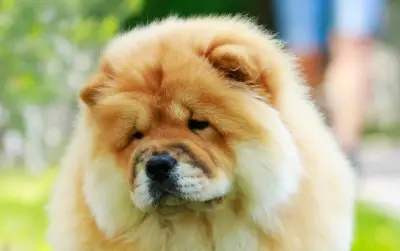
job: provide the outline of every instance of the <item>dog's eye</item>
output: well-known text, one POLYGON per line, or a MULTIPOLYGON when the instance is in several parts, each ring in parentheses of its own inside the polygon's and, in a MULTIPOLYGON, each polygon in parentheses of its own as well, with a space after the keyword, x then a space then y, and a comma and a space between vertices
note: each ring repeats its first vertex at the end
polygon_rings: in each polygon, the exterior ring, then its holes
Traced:
POLYGON ((144 136, 145 135, 141 132, 139 131, 136 132, 132 134, 132 139, 139 140, 143 138, 144 136))
POLYGON ((209 128, 209 123, 206 121, 202 121, 190 119, 188 123, 188 125, 189 129, 193 131, 198 130, 203 130, 207 128, 208 126, 209 128))

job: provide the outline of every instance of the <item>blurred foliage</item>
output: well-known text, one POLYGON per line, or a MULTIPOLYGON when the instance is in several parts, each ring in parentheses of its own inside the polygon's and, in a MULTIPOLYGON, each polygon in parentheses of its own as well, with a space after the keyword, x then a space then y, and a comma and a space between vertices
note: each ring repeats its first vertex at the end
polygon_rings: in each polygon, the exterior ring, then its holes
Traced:
MULTIPOLYGON (((49 195, 50 188, 57 173, 57 169, 53 168, 47 170, 45 174, 37 177, 30 176, 25 173, 15 171, 7 173, 0 173, 0 215, 0 249, 7 247, 11 250, 45 251, 50 250, 45 238, 45 231, 47 224, 47 220, 45 214, 45 205, 49 195)), ((364 204, 359 204, 356 211, 356 227, 353 251, 400 251, 400 222, 390 217, 376 209, 364 204)))
POLYGON ((43 105, 55 100, 68 98, 65 92, 67 85, 66 81, 68 78, 67 74, 72 67, 73 59, 67 58, 81 49, 94 50, 102 45, 119 30, 121 20, 140 11, 141 0, 101 1, 101 5, 98 0, 59 0, 45 1, 23 0, 1 0, 0 5, 0 43, 2 47, 0 51, 0 107, 3 106, 8 112, 9 118, 7 122, 8 126, 22 130, 24 125, 21 123, 22 109, 27 104, 43 105))

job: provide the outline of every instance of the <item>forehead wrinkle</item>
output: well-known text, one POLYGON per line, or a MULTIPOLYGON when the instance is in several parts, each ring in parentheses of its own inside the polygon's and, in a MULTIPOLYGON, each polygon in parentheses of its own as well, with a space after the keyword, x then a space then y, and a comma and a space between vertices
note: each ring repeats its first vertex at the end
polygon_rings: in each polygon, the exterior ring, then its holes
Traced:
POLYGON ((168 99, 163 99, 163 101, 154 102, 152 108, 152 112, 154 115, 154 122, 158 123, 177 124, 181 124, 181 123, 189 118, 190 114, 189 110, 185 108, 185 107, 174 100, 168 99))

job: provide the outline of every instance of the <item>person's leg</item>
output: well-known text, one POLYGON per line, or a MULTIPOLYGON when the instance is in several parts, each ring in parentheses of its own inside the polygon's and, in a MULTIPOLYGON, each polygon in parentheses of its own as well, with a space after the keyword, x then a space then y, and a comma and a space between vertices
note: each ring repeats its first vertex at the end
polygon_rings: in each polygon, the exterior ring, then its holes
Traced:
POLYGON ((334 4, 334 28, 331 43, 331 62, 327 68, 325 88, 327 100, 330 111, 330 118, 331 125, 342 149, 346 152, 353 161, 358 150, 360 138, 363 128, 364 118, 364 114, 366 106, 367 89, 370 75, 371 52, 374 33, 378 27, 384 4, 384 0, 337 0, 334 4))
POLYGON ((281 39, 286 42, 288 47, 297 57, 299 66, 305 77, 308 84, 312 87, 313 95, 315 98, 315 91, 317 87, 321 82, 322 78, 322 61, 323 53, 321 48, 320 29, 321 23, 319 19, 321 10, 321 0, 305 0, 301 1, 297 0, 274 0, 277 20, 278 33, 281 39))

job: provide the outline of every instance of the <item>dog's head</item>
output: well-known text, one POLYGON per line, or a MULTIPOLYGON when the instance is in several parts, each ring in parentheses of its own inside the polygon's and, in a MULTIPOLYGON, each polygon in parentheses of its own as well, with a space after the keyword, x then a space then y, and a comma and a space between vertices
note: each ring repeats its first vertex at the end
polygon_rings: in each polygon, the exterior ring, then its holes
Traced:
POLYGON ((280 111, 285 109, 284 104, 290 98, 296 99, 296 76, 287 57, 281 50, 277 42, 248 22, 237 18, 199 18, 190 20, 170 19, 142 28, 135 29, 114 39, 106 51, 99 71, 92 81, 84 86, 80 96, 87 108, 85 114, 93 135, 93 150, 94 158, 110 154, 116 163, 115 172, 123 172, 134 206, 143 211, 157 211, 161 213, 206 209, 225 201, 239 201, 257 217, 267 209, 284 200, 296 190, 300 167, 295 144, 282 119, 280 111))

